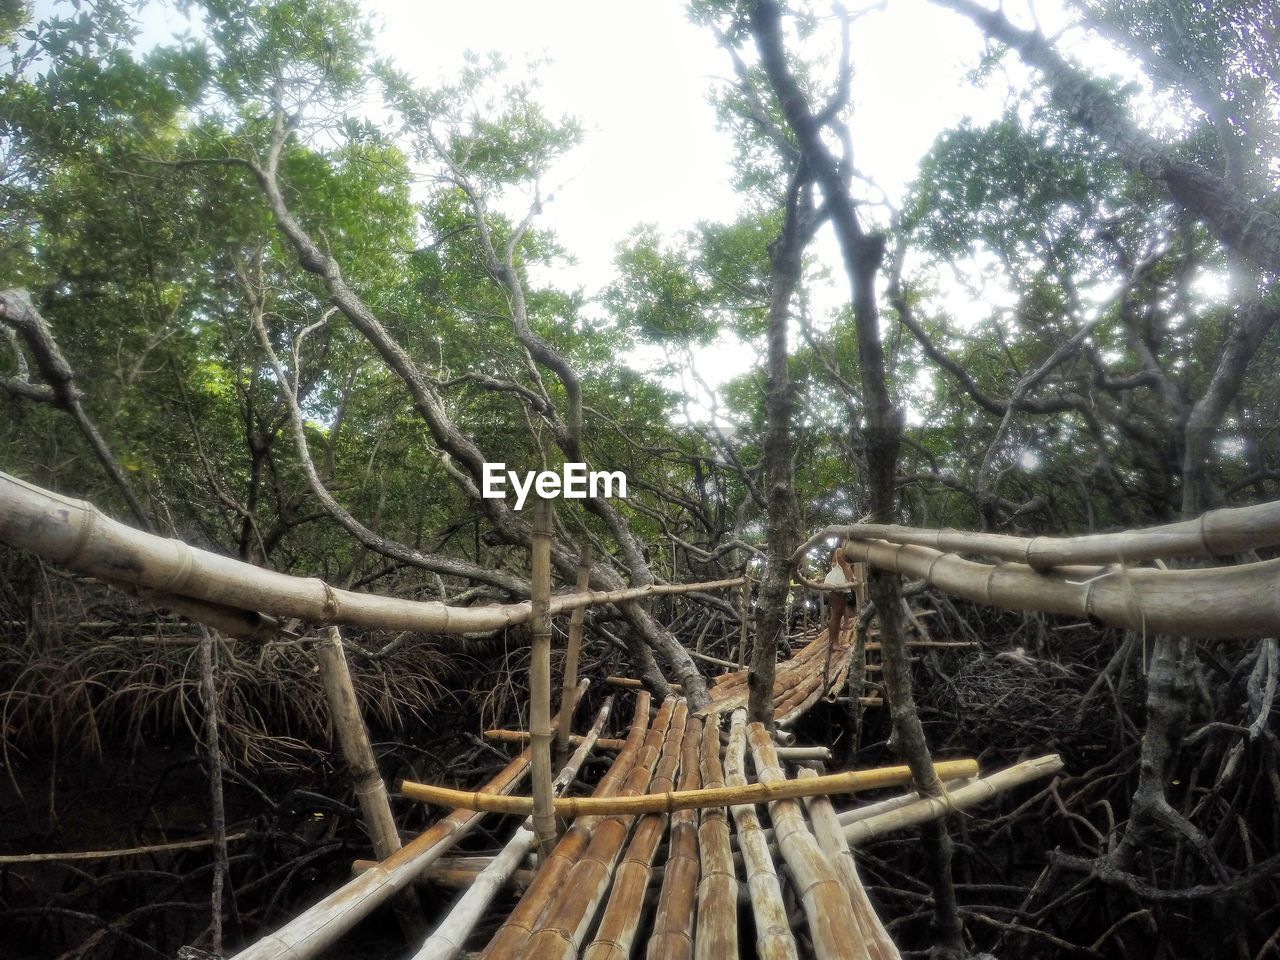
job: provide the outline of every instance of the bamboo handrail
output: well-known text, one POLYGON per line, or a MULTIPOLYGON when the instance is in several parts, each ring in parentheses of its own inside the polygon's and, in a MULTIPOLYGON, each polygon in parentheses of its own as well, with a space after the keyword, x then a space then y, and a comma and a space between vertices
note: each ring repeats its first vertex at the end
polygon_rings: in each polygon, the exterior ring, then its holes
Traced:
MULTIPOLYGON (((557 798, 554 804, 555 816, 562 817, 636 815, 747 803, 755 803, 825 794, 851 793, 899 785, 912 781, 910 770, 906 765, 828 774, 813 779, 750 784, 744 787, 722 787, 614 798, 568 797, 557 798)), ((529 815, 533 809, 532 797, 504 796, 441 787, 403 780, 400 791, 406 798, 439 805, 516 815, 529 815)), ((934 766, 940 779, 948 780, 978 776, 978 763, 974 760, 937 761, 934 766)))
POLYGON ((1174 570, 1121 567, 1104 572, 1059 570, 1042 573, 1020 563, 982 564, 920 546, 850 541, 846 546, 846 555, 913 578, 922 578, 951 595, 1005 609, 1026 610, 1095 619, 1105 624, 1141 631, 1221 638, 1264 638, 1280 631, 1280 559, 1221 568, 1174 570))
POLYGON ((1211 510, 1196 519, 1123 532, 1064 537, 1039 536, 1030 538, 946 529, 921 529, 892 524, 865 523, 829 526, 811 536, 792 554, 792 562, 797 564, 812 547, 835 537, 857 541, 880 540, 898 544, 928 547, 942 552, 984 555, 1018 562, 1039 570, 1071 564, 1098 565, 1118 562, 1133 563, 1167 558, 1224 556, 1280 545, 1280 500, 1250 506, 1211 510))
MULTIPOLYGON (((291 576, 193 547, 179 540, 156 536, 109 518, 90 503, 61 495, 0 472, 0 540, 72 571, 99 578, 115 587, 159 592, 179 603, 190 600, 214 605, 230 633, 238 620, 260 614, 324 625, 348 625, 371 629, 443 634, 490 632, 529 621, 532 611, 530 601, 479 607, 456 607, 437 601, 417 601, 338 589, 320 579, 291 576)), ((653 584, 610 591, 592 591, 558 594, 549 602, 552 615, 587 607, 651 597, 731 588, 744 582, 742 577, 683 584, 653 584)), ((164 595, 154 601, 164 604, 164 595)))

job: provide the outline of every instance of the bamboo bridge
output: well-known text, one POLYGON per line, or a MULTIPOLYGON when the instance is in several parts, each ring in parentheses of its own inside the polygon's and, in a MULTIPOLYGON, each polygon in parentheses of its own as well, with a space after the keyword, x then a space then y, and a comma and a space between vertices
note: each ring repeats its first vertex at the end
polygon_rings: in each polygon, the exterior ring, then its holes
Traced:
MULTIPOLYGON (((417 948, 415 960, 451 958, 469 950, 488 960, 511 957, 579 957, 608 960, 636 955, 645 942, 649 958, 802 957, 890 960, 900 956, 859 880, 855 851, 866 840, 976 804, 1062 768, 1057 756, 1037 757, 998 771, 980 771, 973 760, 935 760, 944 796, 919 796, 906 766, 824 773, 828 748, 785 744, 745 718, 746 672, 730 669, 712 684, 709 705, 670 696, 659 704, 627 677, 577 736, 572 733, 573 716, 587 684, 575 677, 583 608, 668 594, 742 587, 742 577, 701 584, 658 584, 612 591, 590 591, 582 574, 575 592, 550 595, 547 523, 533 542, 534 598, 531 602, 472 608, 341 591, 317 579, 285 576, 152 535, 106 518, 93 506, 0 474, 0 540, 237 636, 274 636, 293 620, 319 631, 316 650, 343 755, 352 771, 376 859, 356 862, 351 880, 237 955, 238 960, 317 957, 381 905, 389 905, 417 948), (450 811, 402 846, 352 689, 337 625, 451 634, 491 630, 529 621, 533 640, 530 731, 492 731, 494 740, 528 744, 492 779, 470 791, 404 782, 400 794, 450 811), (516 817, 501 852, 481 859, 450 853, 486 818, 516 817), (551 717, 550 617, 572 614, 559 717, 551 717), (427 928, 413 891, 421 881, 467 888, 432 928, 427 928), (592 752, 613 756, 589 797, 571 795, 578 773, 592 752), (476 932, 500 893, 514 887, 521 895, 496 928, 476 932), (619 698, 630 698, 623 736, 605 736, 619 698), (843 798, 874 790, 891 794, 850 806, 843 798), (529 776, 529 796, 514 795, 529 776)), ((848 558, 915 577, 953 595, 999 607, 1063 614, 1145 631, 1256 640, 1280 632, 1280 559, 1172 570, 1145 565, 1162 559, 1238 556, 1280 544, 1280 503, 1266 503, 1143 531, 1070 538, 1027 538, 863 524, 820 530, 796 555, 838 537, 848 558)), ((870 677, 872 644, 858 622, 840 631, 820 630, 777 669, 774 711, 783 725, 841 689, 850 673, 870 677)), ((883 705, 875 697, 854 704, 861 710, 883 705)))

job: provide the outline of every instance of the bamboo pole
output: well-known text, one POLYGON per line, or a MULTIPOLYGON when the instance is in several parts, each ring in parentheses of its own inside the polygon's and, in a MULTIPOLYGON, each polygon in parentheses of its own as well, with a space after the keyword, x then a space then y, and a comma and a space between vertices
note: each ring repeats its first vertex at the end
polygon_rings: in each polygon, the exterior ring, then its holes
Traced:
MULTIPOLYGON (((339 631, 331 626, 314 648, 334 728, 343 757, 350 771, 356 797, 377 859, 384 860, 402 847, 384 781, 381 776, 355 692, 339 631)), ((428 927, 420 905, 411 893, 395 900, 396 916, 410 944, 422 936, 428 927)))
MULTIPOLYGON (((798 800, 771 801, 769 808, 779 849, 789 869, 793 884, 804 908, 815 955, 820 960, 870 960, 862 929, 851 911, 848 896, 835 869, 808 828, 798 800)), ((761 723, 751 723, 748 735, 759 780, 767 784, 786 781, 767 729, 761 723)))
MULTIPOLYGON (((574 822, 548 860, 537 872, 532 884, 506 918, 482 953, 485 960, 505 960, 523 955, 522 948, 556 896, 565 885, 570 872, 590 843, 594 830, 603 818, 587 817, 574 822)), ((666 700, 651 723, 649 722, 650 696, 645 690, 637 693, 634 711, 627 738, 627 745, 601 779, 595 792, 595 796, 609 796, 625 788, 636 768, 654 764, 675 700, 666 700)))
MULTIPOLYGON (((453 960, 495 896, 509 881, 536 841, 531 819, 527 819, 505 845, 503 849, 479 874, 414 956, 414 960, 453 960)), ((602 706, 593 724, 555 779, 553 788, 558 794, 571 784, 597 741, 611 711, 613 697, 609 697, 602 706)))
MULTIPOLYGON (((625 815, 609 817, 598 827, 586 852, 571 873, 563 891, 529 941, 526 956, 547 960, 574 960, 592 919, 614 880, 613 874, 634 818, 625 815)), ((677 700, 675 704, 670 725, 665 736, 659 766, 665 774, 661 782, 645 781, 648 771, 632 770, 633 790, 658 789, 670 790, 679 765, 681 746, 688 717, 687 700, 677 700)), ((634 898, 642 906, 647 874, 635 871, 631 885, 634 898)), ((660 822, 651 833, 655 849, 663 831, 660 822)))
MULTIPOLYGON (((430 888, 438 897, 439 887, 463 890, 469 889, 487 866, 471 865, 452 866, 447 864, 431 866, 419 877, 413 883, 420 888, 430 888)), ((510 886, 517 891, 523 891, 529 887, 537 873, 534 869, 521 867, 512 872, 503 888, 510 886)), ((362 867, 366 869, 374 861, 364 861, 358 860, 353 862, 353 868, 362 867)))
POLYGON ((532 750, 531 782, 533 799, 532 822, 537 841, 537 861, 542 863, 555 846, 557 838, 551 765, 552 737, 550 694, 551 688, 550 662, 551 630, 549 603, 551 580, 551 543, 553 516, 551 501, 540 498, 535 502, 532 535, 532 564, 531 577, 533 616, 531 624, 530 703, 530 743, 532 750))
MULTIPOLYGON (((697 830, 698 813, 694 810, 683 810, 672 815, 667 860, 657 908, 646 954, 648 960, 692 960, 696 897, 700 871, 697 830)), ((701 787, 699 760, 703 731, 701 720, 689 719, 681 750, 681 769, 679 790, 687 792, 701 787)))
POLYGON ((846 824, 843 828, 844 836, 852 847, 871 838, 942 817, 955 810, 966 809, 991 798, 1000 793, 1036 779, 1051 775, 1062 769, 1063 763, 1059 755, 1049 755, 1020 763, 978 779, 971 783, 947 791, 944 797, 926 797, 893 809, 846 824))
MULTIPOLYGON (((571 613, 563 672, 562 693, 562 700, 569 695, 575 686, 584 626, 584 608, 578 606, 571 613)), ((589 588, 590 582, 591 546, 588 544, 582 547, 576 574, 576 589, 580 594, 589 588)), ((563 756, 568 750, 570 738, 570 723, 564 713, 558 727, 556 748, 557 756, 563 756)))
POLYGON ((740 618, 740 640, 738 650, 737 669, 741 670, 745 668, 746 650, 748 645, 750 618, 751 620, 751 585, 749 577, 744 574, 740 590, 739 606, 740 618))
MULTIPOLYGON (((755 918, 756 934, 756 953, 760 960, 798 960, 797 947, 789 926, 786 909, 776 871, 755 807, 749 803, 736 803, 729 807, 735 822, 744 865, 747 886, 755 918)), ((729 741, 725 757, 725 780, 729 786, 741 789, 747 786, 745 770, 746 724, 745 710, 736 710, 732 717, 729 741)))
MULTIPOLYGON (((739 887, 734 865, 727 812, 724 807, 709 807, 702 811, 698 834, 701 877, 697 894, 697 931, 694 943, 695 960, 719 960, 738 956, 737 903, 739 887)), ((706 718, 700 761, 700 771, 704 787, 715 788, 724 786, 724 773, 720 758, 720 715, 712 713, 706 718)))
POLYGON ((627 689, 642 689, 644 685, 642 681, 636 678, 623 677, 619 676, 607 676, 604 682, 607 684, 627 689))
MULTIPOLYGON (((497 729, 491 729, 483 732, 485 738, 505 743, 520 744, 528 743, 530 739, 530 732, 521 730, 497 729)), ((607 752, 616 752, 622 749, 625 743, 623 739, 609 738, 598 738, 595 742, 594 749, 607 752)), ((568 739, 569 746, 577 747, 582 741, 582 736, 570 735, 568 739)))
MULTIPOLYGON (((583 960, 626 960, 631 954, 640 925, 648 887, 653 873, 653 861, 669 819, 666 814, 648 814, 639 820, 625 854, 616 870, 608 900, 592 942, 583 953, 583 960)), ((684 728, 687 721, 687 713, 672 723, 668 730, 659 762, 649 786, 651 791, 672 790, 681 759, 680 743, 682 734, 687 738, 684 728)))
POLYGON ((1256 638, 1270 636, 1280 629, 1280 559, 1221 568, 1166 570, 1147 568, 1116 568, 1101 573, 1095 568, 1040 572, 1020 563, 982 564, 920 546, 902 546, 876 541, 849 544, 846 551, 879 567, 914 578, 922 578, 952 595, 1006 609, 1038 611, 1099 620, 1104 624, 1148 632, 1227 638, 1256 638))
MULTIPOLYGON (((574 861, 561 880, 537 896, 532 888, 522 901, 532 900, 536 921, 528 924, 526 915, 519 924, 513 923, 514 911, 484 953, 485 960, 501 960, 510 956, 546 958, 575 956, 586 928, 609 886, 612 869, 625 841, 632 819, 626 816, 608 816, 595 821, 584 834, 585 846, 575 848, 574 861), (514 930, 513 935, 504 941, 500 940, 506 930, 514 930)), ((646 736, 642 749, 619 792, 623 797, 638 794, 647 788, 665 744, 669 742, 668 729, 674 723, 681 731, 687 712, 686 701, 669 698, 664 702, 646 736)))
POLYGON ((1084 536, 1023 538, 997 534, 938 529, 920 529, 891 524, 858 524, 827 527, 810 537, 792 556, 797 564, 811 548, 829 539, 839 538, 857 541, 881 540, 897 544, 927 547, 945 553, 985 555, 1020 563, 1041 570, 1073 564, 1098 565, 1118 562, 1133 563, 1175 557, 1202 557, 1225 556, 1280 545, 1280 500, 1251 506, 1211 510, 1198 518, 1150 528, 1084 536))
MULTIPOLYGON (((829 774, 809 780, 786 780, 712 789, 704 789, 614 798, 556 798, 554 805, 554 815, 564 817, 634 815, 721 806, 732 803, 754 803, 827 794, 853 793, 904 784, 912 781, 908 766, 894 766, 829 774)), ((435 804, 526 816, 533 812, 533 797, 503 796, 453 789, 403 780, 400 793, 407 798, 435 804)), ((945 780, 977 776, 977 761, 966 759, 936 762, 934 768, 939 778, 945 780)))
MULTIPOLYGON (((627 689, 644 689, 644 681, 636 678, 609 675, 605 678, 604 682, 609 685, 627 689)), ((680 691, 682 686, 678 683, 672 683, 668 685, 674 690, 680 691)))
MULTIPOLYGON (((475 827, 483 815, 477 811, 456 809, 436 824, 371 869, 354 878, 295 917, 278 930, 262 938, 235 956, 234 960, 309 960, 334 943, 366 916, 407 886, 475 827)), ((511 790, 528 770, 531 752, 526 749, 480 789, 485 792, 499 793, 511 790)), ((574 699, 565 709, 573 709, 586 685, 584 681, 577 689, 574 699)))
POLYGON ((375 856, 379 860, 385 859, 402 846, 392 812, 386 788, 378 770, 377 763, 357 700, 338 628, 329 627, 314 648, 336 736, 355 788, 355 792, 372 844, 375 856))
MULTIPOLYGON (((830 799, 826 797, 815 797, 804 800, 818 843, 827 853, 844 888, 852 914, 858 925, 870 960, 901 960, 900 954, 875 910, 861 881, 852 851, 843 833, 830 799)), ((818 772, 811 769, 800 769, 797 774, 802 778, 818 776, 818 772)))
MULTIPOLYGON (((109 518, 88 502, 59 495, 0 472, 0 541, 31 552, 58 566, 101 579, 113 586, 158 591, 156 601, 197 619, 208 609, 191 602, 185 610, 173 604, 189 601, 215 605, 219 624, 230 624, 228 632, 237 633, 261 614, 325 625, 350 625, 368 629, 443 634, 491 632, 528 621, 532 614, 531 601, 479 607, 454 607, 438 601, 416 601, 337 589, 317 578, 293 577, 189 546, 178 540, 158 537, 109 518)), ((551 615, 575 609, 644 598, 732 588, 743 581, 738 577, 690 584, 653 584, 616 590, 561 594, 550 600, 551 615)))

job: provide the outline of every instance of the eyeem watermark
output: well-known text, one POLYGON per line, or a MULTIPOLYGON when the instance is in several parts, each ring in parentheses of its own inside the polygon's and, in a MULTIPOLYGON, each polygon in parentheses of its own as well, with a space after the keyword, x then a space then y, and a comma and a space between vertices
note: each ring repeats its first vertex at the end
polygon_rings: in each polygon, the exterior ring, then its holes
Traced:
POLYGON ((531 490, 544 499, 562 497, 567 499, 604 498, 627 498, 627 478, 623 471, 588 471, 585 463, 564 463, 561 472, 549 471, 526 471, 522 477, 518 472, 506 470, 506 463, 487 463, 483 464, 482 491, 483 498, 502 499, 506 497, 508 480, 516 495, 515 509, 521 511, 531 490))

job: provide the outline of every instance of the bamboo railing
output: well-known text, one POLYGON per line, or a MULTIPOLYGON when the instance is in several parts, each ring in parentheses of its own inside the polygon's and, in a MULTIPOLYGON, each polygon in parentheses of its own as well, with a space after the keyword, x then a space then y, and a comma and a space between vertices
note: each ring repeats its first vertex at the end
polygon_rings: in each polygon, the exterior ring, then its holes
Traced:
POLYGON ((846 555, 913 578, 923 579, 951 595, 1005 609, 1034 611, 1093 619, 1107 625, 1142 631, 1219 638, 1264 638, 1280 630, 1280 559, 1220 568, 1175 570, 1121 567, 1105 570, 1067 567, 1041 573, 1021 563, 983 564, 921 546, 892 544, 882 541, 850 541, 846 546, 846 555))
POLYGON ((988 533, 914 528, 891 524, 857 524, 827 527, 812 536, 791 557, 795 565, 816 545, 833 538, 845 539, 845 557, 926 581, 949 594, 998 607, 1090 618, 1115 627, 1216 638, 1264 638, 1280 630, 1280 559, 1199 569, 1171 570, 1131 566, 1163 558, 1228 556, 1280 545, 1280 500, 1252 506, 1209 511, 1197 519, 1139 530, 1074 537, 1019 537, 988 533), (964 559, 960 554, 996 558, 995 564, 964 559))
POLYGON ((1098 565, 1121 562, 1132 563, 1177 557, 1208 557, 1227 556, 1280 545, 1280 500, 1256 505, 1208 511, 1197 519, 1130 531, 1067 537, 1040 536, 1031 538, 945 529, 923 529, 891 524, 858 524, 829 526, 814 534, 792 554, 797 564, 812 547, 833 538, 861 541, 881 540, 891 543, 932 548, 938 552, 983 555, 1017 562, 1038 570, 1071 565, 1098 565))
MULTIPOLYGON (((479 607, 451 606, 438 601, 416 601, 337 589, 317 578, 294 577, 189 546, 183 541, 156 536, 106 517, 90 503, 57 494, 0 472, 0 541, 31 552, 52 563, 126 589, 148 591, 149 599, 209 623, 229 635, 261 637, 261 615, 297 619, 316 625, 350 625, 369 629, 444 634, 491 632, 528 621, 532 615, 531 601, 479 607)), ((652 597, 731 588, 744 582, 739 577, 691 584, 654 584, 611 591, 590 591, 553 595, 548 608, 551 615, 586 607, 652 597)))

